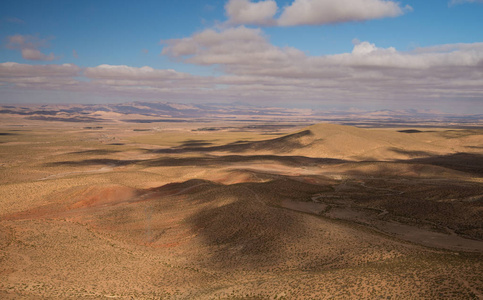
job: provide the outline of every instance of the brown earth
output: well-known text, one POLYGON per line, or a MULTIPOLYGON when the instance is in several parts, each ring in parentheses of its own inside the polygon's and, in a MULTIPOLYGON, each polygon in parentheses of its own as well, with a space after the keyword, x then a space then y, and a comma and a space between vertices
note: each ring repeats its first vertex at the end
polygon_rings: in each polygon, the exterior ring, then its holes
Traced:
MULTIPOLYGON (((482 131, 434 129, 416 132, 405 129, 368 129, 326 124, 316 125, 280 136, 280 132, 258 134, 252 129, 248 132, 211 132, 190 130, 213 124, 165 124, 167 129, 154 131, 150 124, 139 125, 135 132, 128 124, 94 124, 96 130, 85 129, 85 124, 49 127, 40 121, 23 121, 21 130, 5 125, 0 128, 1 175, 0 196, 0 297, 7 299, 119 298, 124 299, 211 299, 215 298, 320 299, 477 299, 483 297, 483 232, 482 131)), ((247 126, 236 122, 229 127, 247 126)))

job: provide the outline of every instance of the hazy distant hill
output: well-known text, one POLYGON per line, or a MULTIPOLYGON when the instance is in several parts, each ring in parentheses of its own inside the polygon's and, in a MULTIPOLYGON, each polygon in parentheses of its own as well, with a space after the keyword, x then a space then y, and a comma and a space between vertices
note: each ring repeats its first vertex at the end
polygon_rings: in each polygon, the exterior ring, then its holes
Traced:
POLYGON ((165 102, 144 102, 137 101, 119 104, 79 104, 49 105, 5 105, 0 108, 0 114, 25 116, 25 118, 48 121, 87 122, 107 120, 148 123, 162 122, 168 119, 178 119, 183 121, 203 118, 218 119, 258 121, 269 121, 286 120, 316 123, 323 121, 346 125, 369 126, 369 127, 394 125, 401 126, 407 125, 412 126, 481 126, 483 119, 483 114, 465 115, 448 114, 432 111, 418 111, 413 109, 400 111, 389 110, 367 111, 324 111, 309 109, 303 109, 272 107, 261 107, 238 104, 185 104, 165 102))

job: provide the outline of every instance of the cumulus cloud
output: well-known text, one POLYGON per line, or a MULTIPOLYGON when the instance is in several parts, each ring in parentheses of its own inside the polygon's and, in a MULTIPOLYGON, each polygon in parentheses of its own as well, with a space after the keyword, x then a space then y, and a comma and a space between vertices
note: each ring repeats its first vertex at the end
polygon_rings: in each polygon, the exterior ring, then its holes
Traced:
POLYGON ((209 29, 187 38, 166 41, 167 46, 163 49, 162 54, 191 63, 202 65, 221 65, 231 73, 244 73, 249 72, 258 73, 264 70, 274 70, 274 74, 288 68, 299 73, 310 74, 312 70, 320 74, 320 67, 355 67, 366 66, 399 68, 403 69, 412 68, 427 68, 437 66, 476 66, 483 57, 482 43, 441 45, 433 47, 415 49, 411 52, 401 52, 392 47, 386 48, 380 48, 369 42, 359 42, 355 44, 352 52, 326 56, 308 56, 304 53, 294 48, 288 47, 283 48, 272 45, 259 29, 241 27, 219 30, 209 29))
POLYGON ((241 26, 236 28, 208 29, 185 38, 164 41, 163 54, 186 63, 216 67, 221 75, 215 76, 197 76, 168 69, 157 69, 147 66, 141 68, 121 65, 102 65, 82 69, 74 65, 59 65, 37 66, 8 63, 0 64, 0 83, 15 86, 89 91, 94 93, 170 99, 206 99, 212 101, 226 101, 231 99, 239 101, 255 102, 268 101, 309 103, 313 102, 348 101, 358 102, 371 101, 390 102, 413 101, 477 101, 483 98, 483 43, 439 45, 407 51, 400 51, 392 47, 380 47, 368 41, 355 41, 352 51, 333 55, 312 56, 293 48, 273 46, 261 30, 241 26))
POLYGON ((7 47, 7 48, 12 49, 18 49, 31 48, 33 49, 41 47, 45 47, 47 41, 43 39, 39 39, 38 37, 27 35, 22 35, 18 34, 11 36, 7 37, 8 42, 7 47))
POLYGON ((402 52, 392 47, 380 48, 370 42, 357 42, 351 52, 325 56, 309 56, 299 50, 287 47, 283 48, 272 45, 259 29, 252 29, 241 26, 222 30, 206 30, 187 38, 167 41, 167 45, 163 50, 163 54, 182 61, 202 65, 215 65, 221 67, 227 75, 217 79, 237 90, 249 86, 261 95, 263 91, 284 98, 290 95, 306 99, 323 98, 341 99, 345 97, 374 99, 402 95, 409 98, 428 97, 449 97, 457 94, 463 97, 482 97, 483 87, 478 87, 483 81, 481 69, 483 62, 483 43, 442 45, 426 48, 422 48, 409 52, 402 52))
MULTIPOLYGON (((254 2, 247 0, 229 0, 225 6, 225 11, 228 18, 228 23, 238 25, 251 25, 270 26, 274 25, 283 26, 312 25, 318 25, 367 20, 399 16, 412 9, 408 4, 404 8, 397 2, 386 0, 294 0, 291 4, 284 7, 279 18, 274 18, 278 10, 277 3, 273 0, 269 0, 254 2)), ((455 1, 469 1, 467 0, 452 0, 455 1)))
POLYGON ((72 64, 66 64, 58 65, 54 64, 44 65, 35 65, 23 64, 12 62, 6 62, 4 63, 0 63, 0 77, 5 78, 10 77, 14 78, 23 77, 36 77, 40 76, 47 77, 71 77, 78 76, 82 68, 72 64))
POLYGON ((400 16, 405 12, 412 9, 410 6, 402 7, 397 2, 381 0, 295 0, 292 4, 284 8, 283 12, 277 23, 282 26, 309 25, 316 25, 356 21, 362 21, 366 20, 400 16))
POLYGON ((483 63, 483 43, 461 44, 450 44, 416 49, 410 52, 401 52, 392 47, 388 48, 377 48, 374 44, 370 44, 371 51, 368 51, 364 57, 358 57, 353 54, 360 54, 360 47, 366 48, 369 43, 363 42, 355 46, 352 55, 342 54, 332 56, 335 59, 347 60, 348 63, 354 66, 388 67, 402 69, 428 70, 436 68, 447 68, 448 73, 453 68, 463 67, 468 68, 474 68, 474 71, 478 71, 479 66, 483 63))
POLYGON ((23 58, 27 60, 51 61, 57 58, 52 53, 47 55, 41 52, 38 48, 46 47, 47 43, 47 40, 38 38, 38 37, 27 35, 18 35, 8 36, 7 48, 16 50, 20 50, 23 58))
POLYGON ((186 62, 203 65, 221 65, 227 68, 244 65, 248 67, 254 65, 261 67, 265 65, 272 65, 276 63, 284 64, 283 63, 290 60, 286 56, 304 56, 303 52, 292 48, 281 48, 271 45, 260 29, 254 29, 241 26, 240 27, 218 30, 208 29, 202 32, 196 34, 189 38, 168 40, 164 42, 167 46, 163 49, 162 54, 178 59, 185 59, 186 62))
POLYGON ((72 64, 67 64, 57 65, 53 64, 49 65, 34 65, 22 64, 11 62, 7 62, 3 63, 0 63, 0 82, 5 83, 10 83, 20 87, 45 88, 54 88, 52 87, 62 88, 68 85, 74 85, 79 82, 74 78, 81 75, 81 68, 72 64))
POLYGON ((37 49, 25 48, 20 50, 23 58, 29 60, 30 60, 51 61, 55 59, 55 57, 53 53, 51 53, 48 55, 42 53, 37 49))
POLYGON ((96 67, 82 68, 72 64, 54 65, 36 65, 20 64, 12 62, 0 63, 0 85, 11 88, 15 88, 43 90, 59 90, 99 94, 103 95, 122 96, 130 95, 142 97, 158 97, 162 95, 172 97, 195 97, 203 94, 203 90, 213 87, 215 83, 208 77, 199 77, 170 70, 154 69, 150 67, 143 67, 139 68, 120 65, 100 65, 96 67))
POLYGON ((228 22, 232 24, 243 24, 266 25, 271 25, 275 23, 273 18, 276 13, 278 8, 277 3, 273 0, 268 0, 256 2, 252 2, 248 0, 230 0, 226 3, 225 8, 226 14, 229 18, 228 22))
POLYGON ((93 79, 106 79, 129 80, 136 80, 141 81, 145 80, 149 81, 178 80, 185 79, 191 75, 185 73, 181 73, 171 69, 156 69, 146 66, 139 68, 122 65, 110 65, 105 64, 95 67, 89 67, 84 69, 84 76, 93 79))

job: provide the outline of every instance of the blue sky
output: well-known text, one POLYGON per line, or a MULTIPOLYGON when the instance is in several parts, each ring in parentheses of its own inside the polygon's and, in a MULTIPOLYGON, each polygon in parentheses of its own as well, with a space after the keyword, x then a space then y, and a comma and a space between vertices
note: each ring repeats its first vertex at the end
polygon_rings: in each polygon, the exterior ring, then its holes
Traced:
POLYGON ((251 1, 247 0, 201 1, 197 0, 147 1, 33 1, 16 0, 0 2, 0 102, 111 102, 131 100, 144 100, 182 102, 243 102, 272 105, 338 108, 345 107, 392 109, 414 108, 483 113, 483 100, 483 1, 426 0, 422 1, 344 0, 319 0, 251 1))

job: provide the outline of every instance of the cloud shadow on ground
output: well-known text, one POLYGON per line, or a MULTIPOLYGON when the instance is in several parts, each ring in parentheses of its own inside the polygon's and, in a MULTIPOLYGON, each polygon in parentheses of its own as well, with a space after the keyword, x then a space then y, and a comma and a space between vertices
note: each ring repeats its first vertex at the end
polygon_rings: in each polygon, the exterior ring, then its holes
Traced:
POLYGON ((91 159, 75 161, 61 161, 48 163, 44 166, 78 166, 101 165, 123 166, 136 164, 148 167, 175 166, 210 166, 223 165, 229 163, 271 162, 283 164, 289 166, 313 166, 344 163, 348 161, 338 159, 322 158, 313 158, 301 156, 288 156, 266 155, 229 155, 225 156, 208 156, 186 157, 163 157, 154 159, 142 160, 128 160, 106 159, 91 159))
POLYGON ((74 152, 67 153, 70 154, 78 154, 95 155, 106 155, 120 152, 122 151, 117 150, 99 149, 95 149, 91 150, 86 150, 74 152))
POLYGON ((422 158, 417 158, 409 160, 401 161, 406 163, 425 164, 433 165, 442 167, 454 170, 479 175, 483 174, 483 154, 463 153, 456 153, 454 154, 437 156, 433 156, 422 158))

